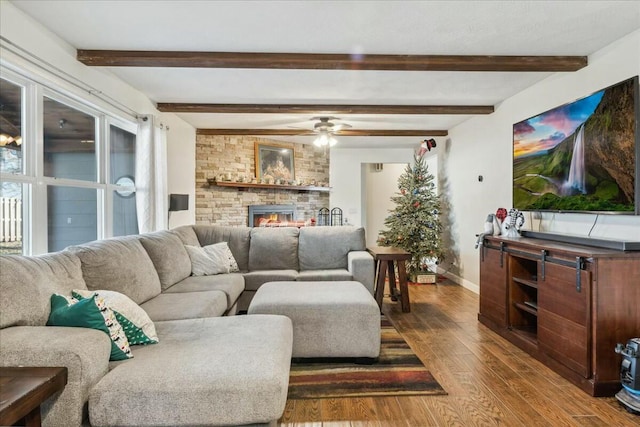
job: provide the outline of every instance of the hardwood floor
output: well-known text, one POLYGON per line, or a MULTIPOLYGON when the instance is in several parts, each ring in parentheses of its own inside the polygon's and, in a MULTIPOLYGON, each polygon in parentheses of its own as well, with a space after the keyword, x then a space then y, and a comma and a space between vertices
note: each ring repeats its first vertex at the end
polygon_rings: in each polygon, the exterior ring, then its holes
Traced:
POLYGON ((348 427, 365 426, 409 426, 413 427, 444 426, 640 426, 640 417, 627 413, 614 398, 592 398, 534 359, 482 325, 477 320, 478 298, 476 294, 450 282, 442 282, 437 285, 410 286, 411 313, 402 313, 398 304, 385 298, 383 310, 449 395, 443 396, 294 400, 288 400, 280 426, 348 427))

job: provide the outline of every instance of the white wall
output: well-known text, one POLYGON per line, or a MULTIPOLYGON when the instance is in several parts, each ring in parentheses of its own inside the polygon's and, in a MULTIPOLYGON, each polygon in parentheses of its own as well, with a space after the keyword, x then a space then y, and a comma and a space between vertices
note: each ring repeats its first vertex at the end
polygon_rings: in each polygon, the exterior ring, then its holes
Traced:
POLYGON ((374 168, 374 164, 362 164, 364 180, 364 197, 365 208, 363 213, 367 247, 375 245, 380 231, 386 228, 384 224, 385 219, 389 216, 389 212, 395 208, 395 204, 391 201, 391 197, 395 195, 398 191, 397 183, 400 176, 406 169, 408 163, 387 163, 381 164, 383 169, 377 172, 374 168))
MULTIPOLYGON (((451 254, 448 259, 452 262, 451 271, 463 285, 476 290, 479 282, 479 262, 478 251, 474 250, 475 234, 481 232, 487 214, 495 212, 498 207, 510 208, 512 201, 512 124, 559 105, 575 100, 640 73, 640 30, 589 56, 589 65, 582 70, 572 73, 558 73, 506 100, 491 115, 474 118, 450 130, 448 140, 439 154, 440 184, 448 205, 448 236, 451 254), (484 175, 484 182, 478 182, 478 175, 484 175)), ((600 215, 590 236, 640 240, 640 217, 611 215, 607 216, 600 215)), ((586 235, 594 224, 595 215, 577 214, 543 214, 542 223, 533 223, 533 229, 575 234, 586 235)), ((527 223, 531 226, 531 218, 527 217, 527 223)))
POLYGON ((171 130, 167 133, 168 171, 168 184, 169 192, 190 194, 190 210, 172 216, 171 226, 195 222, 195 129, 174 114, 160 113, 145 95, 123 82, 105 69, 88 67, 74 59, 77 51, 71 46, 7 1, 0 1, 0 34, 11 42, 10 49, 14 50, 18 47, 28 52, 26 61, 23 54, 15 55, 7 49, 2 49, 0 57, 3 66, 14 69, 27 76, 48 85, 61 88, 66 94, 96 107, 115 116, 133 120, 130 116, 98 98, 47 72, 29 62, 42 60, 49 64, 45 68, 55 67, 69 74, 81 84, 89 85, 129 109, 142 115, 151 114, 158 116, 160 121, 170 126, 171 130))
POLYGON ((413 161, 413 149, 347 149, 333 148, 331 152, 330 173, 330 185, 332 189, 330 195, 330 207, 340 207, 343 211, 343 217, 347 219, 349 224, 363 227, 366 221, 363 213, 366 207, 366 190, 364 186, 363 171, 361 165, 365 163, 409 163, 413 161))
POLYGON ((172 212, 170 219, 169 228, 174 228, 182 225, 195 224, 195 180, 196 158, 195 147, 196 131, 193 127, 177 117, 176 115, 163 113, 160 119, 170 127, 167 133, 168 146, 167 149, 167 159, 168 169, 167 173, 168 191, 169 194, 189 194, 189 210, 183 211, 172 212))
MULTIPOLYGON (((375 245, 379 232, 386 228, 384 222, 391 210, 395 209, 396 205, 391 201, 391 197, 398 194, 398 183, 399 177, 406 171, 408 163, 382 163, 383 167, 381 171, 375 171, 374 164, 362 163, 364 200, 363 219, 362 223, 364 224, 366 232, 366 239, 367 245, 375 245)), ((436 178, 438 173, 437 156, 433 155, 425 157, 426 164, 430 173, 436 178)), ((434 183, 436 186, 434 191, 438 192, 437 179, 434 183)))

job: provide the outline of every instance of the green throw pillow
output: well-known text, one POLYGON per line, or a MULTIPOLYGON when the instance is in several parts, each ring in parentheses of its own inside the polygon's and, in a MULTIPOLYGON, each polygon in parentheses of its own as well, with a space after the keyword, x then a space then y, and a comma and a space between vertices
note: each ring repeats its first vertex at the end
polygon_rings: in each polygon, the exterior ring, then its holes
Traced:
POLYGON ((111 338, 111 349, 110 360, 124 360, 133 357, 131 353, 128 341, 121 326, 112 310, 104 304, 104 300, 96 296, 78 301, 74 299, 69 300, 65 297, 54 293, 51 297, 51 312, 47 324, 49 326, 64 326, 90 328, 105 332, 111 338))
POLYGON ((118 321, 122 326, 126 335, 130 345, 137 345, 154 344, 158 342, 158 337, 153 323, 145 311, 127 296, 119 292, 106 290, 100 290, 92 291, 76 289, 72 291, 73 297, 80 299, 89 298, 95 295, 103 298, 107 306, 112 309, 118 321))

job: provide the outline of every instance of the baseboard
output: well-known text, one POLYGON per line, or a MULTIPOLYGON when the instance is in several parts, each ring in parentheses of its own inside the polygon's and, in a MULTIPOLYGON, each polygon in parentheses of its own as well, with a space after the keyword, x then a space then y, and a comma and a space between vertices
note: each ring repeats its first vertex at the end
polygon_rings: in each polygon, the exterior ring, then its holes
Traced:
POLYGON ((447 278, 459 285, 479 295, 479 285, 476 284, 470 281, 460 277, 450 272, 438 267, 438 274, 442 275, 447 278))

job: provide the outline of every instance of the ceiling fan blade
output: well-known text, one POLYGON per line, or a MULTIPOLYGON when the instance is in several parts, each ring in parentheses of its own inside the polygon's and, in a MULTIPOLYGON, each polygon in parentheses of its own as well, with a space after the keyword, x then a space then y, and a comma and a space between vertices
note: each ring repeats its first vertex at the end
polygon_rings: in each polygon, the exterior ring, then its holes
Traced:
POLYGON ((341 124, 337 124, 332 127, 332 131, 337 132, 341 130, 346 129, 352 128, 353 127, 349 124, 345 123, 339 123, 341 124))

